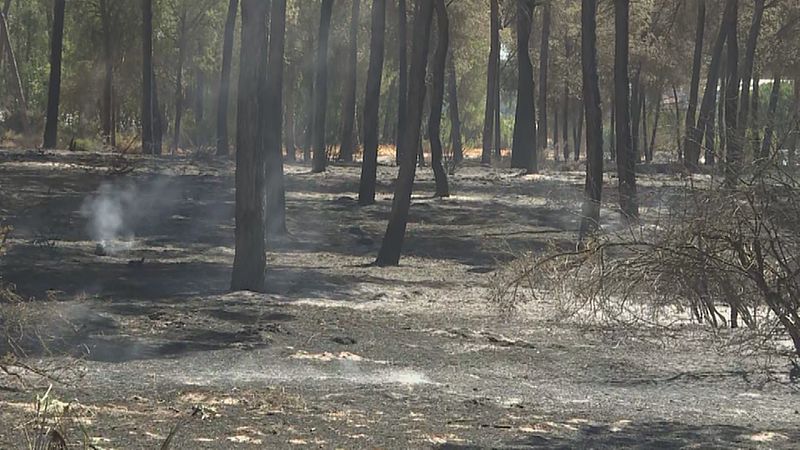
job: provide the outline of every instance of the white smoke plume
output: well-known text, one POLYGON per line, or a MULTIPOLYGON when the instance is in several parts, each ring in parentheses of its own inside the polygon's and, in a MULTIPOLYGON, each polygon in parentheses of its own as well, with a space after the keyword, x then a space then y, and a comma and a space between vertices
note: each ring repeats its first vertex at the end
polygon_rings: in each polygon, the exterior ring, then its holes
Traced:
POLYGON ((87 219, 87 231, 92 239, 98 243, 98 249, 111 254, 132 248, 138 227, 146 220, 156 221, 163 211, 177 202, 178 194, 174 188, 168 185, 168 181, 156 179, 140 187, 132 182, 116 183, 105 182, 94 193, 85 199, 81 208, 81 215, 87 219))

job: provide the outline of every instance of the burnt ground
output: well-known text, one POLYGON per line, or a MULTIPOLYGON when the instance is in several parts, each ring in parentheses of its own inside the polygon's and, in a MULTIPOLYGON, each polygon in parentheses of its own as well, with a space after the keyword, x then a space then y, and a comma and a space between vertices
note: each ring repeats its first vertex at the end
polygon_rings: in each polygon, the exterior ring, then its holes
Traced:
MULTIPOLYGON (((460 168, 452 180, 452 199, 428 199, 433 189, 429 168, 420 170, 402 267, 383 269, 364 266, 376 255, 389 212, 394 167, 380 167, 378 204, 360 209, 354 202, 359 168, 338 166, 319 176, 300 165, 287 167, 290 240, 276 244, 269 254, 268 294, 227 293, 233 254, 233 168, 227 164, 169 159, 125 161, 109 155, 27 151, 0 152, 0 208, 6 222, 14 226, 8 254, 0 261, 1 276, 32 302, 48 351, 33 350, 25 362, 34 366, 72 364, 65 354, 81 358, 82 379, 53 384, 52 396, 74 403, 74 427, 81 423, 101 448, 157 448, 175 424, 188 417, 196 405, 204 406, 207 418, 189 420, 176 437, 173 448, 638 448, 796 448, 800 439, 800 391, 788 381, 787 361, 767 351, 744 356, 733 335, 686 325, 666 332, 646 328, 621 331, 555 321, 553 302, 546 299, 524 308, 516 318, 501 320, 489 300, 497 269, 516 254, 574 240, 582 173, 552 168, 538 177, 472 166, 460 168), (101 253, 90 224, 115 212, 92 200, 99 192, 120 203, 121 231, 131 242, 109 242, 101 253)), ((35 395, 45 392, 48 382, 29 378, 23 390, 13 378, 0 378, 0 448, 25 448, 24 431, 32 415, 35 395)), ((651 207, 665 200, 675 179, 664 174, 643 177, 643 199, 651 207)), ((604 211, 604 222, 615 227, 616 214, 604 211)), ((615 195, 611 181, 605 197, 613 204, 615 195)))

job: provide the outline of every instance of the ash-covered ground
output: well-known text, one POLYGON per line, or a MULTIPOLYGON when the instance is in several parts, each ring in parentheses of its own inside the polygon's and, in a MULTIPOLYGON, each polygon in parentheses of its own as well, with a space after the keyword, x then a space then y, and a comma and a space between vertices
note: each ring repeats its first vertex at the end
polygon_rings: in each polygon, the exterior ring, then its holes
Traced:
MULTIPOLYGON (((33 351, 25 362, 32 366, 69 365, 84 371, 82 379, 53 384, 51 395, 73 405, 73 430, 81 425, 101 448, 158 448, 177 422, 186 422, 174 439, 173 448, 705 448, 796 448, 800 439, 800 391, 788 381, 788 361, 769 352, 742 355, 734 334, 689 325, 668 330, 628 329, 624 332, 555 321, 553 300, 541 299, 510 319, 501 318, 489 300, 498 269, 517 254, 575 240, 583 177, 579 169, 552 167, 542 175, 522 176, 514 171, 465 165, 450 179, 454 197, 434 200, 431 170, 420 168, 402 266, 384 269, 367 266, 377 253, 389 213, 395 167, 381 166, 378 204, 362 208, 355 204, 359 167, 337 166, 317 176, 301 165, 287 166, 289 239, 271 246, 267 295, 227 292, 233 256, 233 167, 226 163, 71 153, 8 150, 0 152, 0 209, 5 222, 13 226, 8 254, 0 259, 1 276, 28 299, 49 349, 33 351), (187 419, 197 405, 204 407, 205 418, 187 419), (66 355, 82 358, 78 367, 66 355)), ((0 448, 23 448, 37 395, 51 383, 27 375, 25 389, 12 377, 0 375, 0 448)), ((646 206, 657 207, 677 178, 652 174, 641 181, 646 206)), ((606 200, 614 205, 616 180, 607 181, 606 200)), ((604 211, 603 222, 618 227, 614 211, 604 211)))

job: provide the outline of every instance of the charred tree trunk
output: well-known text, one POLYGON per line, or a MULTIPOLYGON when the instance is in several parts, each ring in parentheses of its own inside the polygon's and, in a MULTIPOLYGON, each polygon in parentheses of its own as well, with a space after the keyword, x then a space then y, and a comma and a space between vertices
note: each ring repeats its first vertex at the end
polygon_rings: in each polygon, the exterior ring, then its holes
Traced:
POLYGON ((610 103, 611 114, 610 112, 610 141, 609 145, 610 149, 610 157, 611 161, 616 161, 617 156, 616 145, 616 116, 613 97, 610 103))
POLYGON ((458 98, 458 86, 456 69, 452 49, 447 60, 448 84, 448 93, 449 115, 451 123, 451 135, 452 157, 454 162, 459 164, 463 159, 463 148, 461 126, 458 98))
POLYGON ((402 150, 403 158, 398 176, 394 199, 387 229, 375 265, 382 267, 398 265, 405 236, 416 168, 416 152, 421 136, 420 132, 424 105, 426 68, 430 43, 430 36, 433 2, 429 0, 416 0, 415 15, 409 93, 408 124, 405 137, 402 142, 407 148, 402 150))
POLYGON ((559 146, 560 138, 559 118, 560 116, 559 105, 557 101, 554 108, 553 123, 553 146, 554 160, 559 162, 560 158, 560 144, 559 146))
POLYGON ((766 120, 767 123, 765 128, 764 137, 760 151, 760 157, 764 159, 769 158, 772 153, 772 146, 774 135, 775 120, 777 108, 780 96, 781 82, 781 75, 776 75, 775 74, 771 91, 766 120))
POLYGON ((579 105, 574 123, 573 132, 573 143, 574 153, 573 158, 575 162, 580 161, 580 157, 582 148, 582 141, 584 121, 584 111, 583 102, 581 101, 577 104, 579 105))
POLYGON ((694 53, 692 69, 692 74, 689 99, 685 120, 685 126, 686 134, 683 145, 683 152, 679 148, 679 152, 683 155, 689 150, 694 152, 696 142, 696 159, 694 158, 695 152, 685 158, 690 167, 696 167, 699 163, 699 152, 700 144, 699 142, 702 138, 702 131, 700 130, 696 120, 696 114, 699 92, 700 73, 702 64, 703 43, 705 32, 706 8, 706 0, 697 0, 697 16, 694 53))
MULTIPOLYGON (((657 135, 660 119, 662 107, 662 99, 660 89, 655 93, 655 112, 653 122, 653 126, 651 134, 650 142, 648 147, 649 151, 649 162, 652 162, 654 159, 655 148, 657 135)), ((680 122, 678 121, 676 124, 680 122)))
POLYGON ((498 0, 490 0, 490 49, 489 58, 487 66, 487 89, 484 121, 483 140, 482 139, 483 148, 481 162, 484 164, 490 164, 492 159, 492 147, 494 142, 495 120, 495 111, 500 107, 496 104, 499 66, 496 64, 500 54, 499 19, 499 5, 498 0))
POLYGON ((266 206, 265 216, 266 220, 266 238, 270 240, 283 237, 288 233, 286 223, 286 202, 283 160, 282 131, 283 91, 285 40, 286 16, 286 0, 272 0, 270 14, 268 63, 266 73, 267 82, 263 94, 263 109, 262 120, 264 131, 266 206))
POLYGON ((266 232, 265 211, 265 163, 263 117, 265 107, 260 93, 266 80, 266 25, 267 3, 262 0, 242 0, 242 42, 250 44, 241 46, 238 99, 236 168, 236 202, 235 255, 232 276, 231 289, 263 292, 265 287, 266 249, 265 236, 266 232))
POLYGON ((323 0, 321 7, 318 44, 315 69, 314 106, 313 151, 313 159, 312 172, 320 173, 325 171, 327 163, 327 149, 325 143, 326 137, 325 132, 326 124, 328 81, 328 53, 332 11, 334 0, 323 0))
POLYGON ((357 43, 359 26, 360 12, 360 0, 353 0, 351 15, 350 31, 349 38, 349 60, 346 66, 344 81, 344 98, 341 141, 340 157, 341 161, 352 162, 355 149, 354 134, 356 111, 356 95, 357 79, 356 68, 358 64, 358 47, 357 43))
POLYGON ((172 151, 173 154, 177 153, 180 143, 180 136, 183 108, 183 68, 186 51, 187 27, 187 12, 184 8, 180 15, 178 26, 178 57, 176 70, 175 97, 175 117, 173 134, 172 151))
POLYGON ((408 40, 407 33, 407 11, 406 0, 398 0, 398 63, 399 67, 398 86, 398 101, 397 132, 395 154, 395 161, 399 165, 402 158, 401 152, 404 147, 402 141, 404 135, 407 122, 408 100, 408 85, 407 44, 408 40))
POLYGON ((530 58, 529 44, 533 17, 533 2, 529 0, 517 0, 517 48, 518 70, 517 98, 511 164, 512 168, 526 169, 527 173, 536 173, 538 169, 538 162, 536 156, 536 132, 535 123, 536 119, 534 94, 535 90, 533 68, 530 58))
POLYGON ((296 127, 296 107, 295 103, 296 93, 296 86, 295 81, 297 77, 297 69, 295 63, 287 63, 287 73, 286 78, 289 82, 284 85, 285 92, 284 111, 284 136, 286 151, 286 161, 295 162, 297 158, 296 127))
POLYGON ((752 89, 750 113, 750 124, 752 131, 751 146, 752 153, 755 158, 759 157, 761 150, 761 125, 759 113, 760 103, 760 74, 755 73, 752 82, 752 89))
POLYGON ((585 109, 587 157, 585 192, 583 203, 580 236, 581 241, 589 234, 595 232, 599 227, 603 179, 603 145, 602 116, 597 61, 597 42, 596 32, 597 0, 582 0, 581 21, 581 32, 582 38, 581 51, 583 90, 583 101, 585 109))
POLYGON ((230 97, 231 70, 232 66, 234 40, 235 26, 239 0, 230 0, 227 15, 224 31, 222 57, 222 66, 221 71, 219 95, 217 107, 217 148, 216 153, 218 157, 227 157, 229 154, 228 117, 230 97))
POLYGON ((51 37, 50 72, 48 88, 48 95, 47 110, 43 144, 43 148, 55 148, 57 145, 57 139, 61 85, 61 74, 63 41, 66 0, 54 0, 53 27, 51 37))
MULTIPOLYGON (((727 70, 725 96, 725 124, 726 146, 726 182, 727 186, 733 186, 737 183, 743 162, 743 154, 742 147, 744 140, 743 131, 738 122, 739 108, 739 80, 738 61, 739 57, 738 36, 738 0, 728 0, 729 7, 732 11, 724 25, 727 29, 727 53, 726 64, 727 70)), ((732 328, 736 325, 732 323, 732 328)))
POLYGON ((681 120, 681 114, 679 98, 677 88, 674 84, 672 86, 673 100, 675 107, 675 140, 677 152, 678 161, 683 161, 682 131, 680 126, 681 120))
POLYGON ((631 113, 631 135, 632 149, 635 159, 639 164, 642 160, 642 155, 640 143, 640 131, 642 104, 641 101, 641 66, 639 66, 636 71, 632 84, 631 91, 631 103, 630 107, 631 113))
MULTIPOLYGON (((563 145, 562 150, 565 162, 569 161, 571 152, 570 153, 569 138, 569 117, 570 113, 569 100, 570 93, 568 80, 568 76, 565 76, 563 84, 563 108, 562 139, 563 145)), ((565 58, 568 62, 571 57, 572 49, 572 43, 566 35, 564 36, 565 50, 565 58)))
POLYGON ((431 163, 435 178, 436 191, 434 197, 450 197, 447 175, 443 165, 443 149, 441 141, 441 123, 445 86, 445 75, 449 45, 449 21, 445 4, 445 0, 434 0, 434 6, 436 14, 437 34, 437 45, 434 55, 432 71, 432 83, 428 129, 429 138, 431 146, 431 163))
POLYGON ((630 118, 630 104, 628 68, 629 62, 629 0, 614 0, 615 18, 615 51, 614 84, 616 119, 616 136, 617 162, 621 210, 624 216, 629 219, 637 219, 639 215, 638 210, 638 199, 636 181, 636 163, 631 141, 630 118))
MULTIPOLYGON (((739 100, 738 127, 741 129, 742 141, 739 145, 744 147, 744 138, 748 133, 750 126, 751 103, 750 101, 751 93, 750 89, 752 80, 758 39, 765 7, 765 0, 755 0, 753 17, 746 44, 745 55, 741 72, 741 96, 739 100)), ((741 152, 745 151, 742 147, 741 152)))
POLYGON ((713 122, 714 108, 716 101, 718 82, 722 56, 726 37, 726 28, 721 26, 717 37, 713 47, 711 60, 708 70, 706 86, 700 107, 697 125, 687 130, 687 136, 685 152, 685 165, 691 170, 696 170, 699 165, 700 148, 701 148, 703 134, 708 135, 708 126, 713 122))
POLYGON ((539 96, 539 126, 537 134, 539 139, 538 148, 543 153, 548 147, 548 88, 550 40, 551 12, 552 7, 550 2, 545 2, 542 8, 542 30, 540 50, 539 96))
POLYGON ((113 148, 116 148, 116 132, 114 94, 113 86, 114 82, 113 39, 112 33, 111 12, 109 8, 108 0, 100 0, 99 4, 104 40, 103 44, 104 58, 104 66, 105 72, 104 76, 103 95, 101 111, 101 121, 104 143, 113 148))
POLYGON ((142 45, 143 57, 142 76, 143 80, 142 95, 142 145, 143 153, 152 155, 155 154, 154 136, 154 118, 157 113, 154 107, 154 101, 153 64, 152 59, 153 45, 152 0, 141 0, 142 14, 142 45))
POLYGON ((371 16, 371 27, 370 56, 364 105, 364 147, 358 199, 360 205, 369 205, 375 203, 375 196, 377 172, 377 163, 379 142, 378 131, 378 123, 380 104, 380 95, 382 80, 385 44, 386 0, 373 0, 371 16))

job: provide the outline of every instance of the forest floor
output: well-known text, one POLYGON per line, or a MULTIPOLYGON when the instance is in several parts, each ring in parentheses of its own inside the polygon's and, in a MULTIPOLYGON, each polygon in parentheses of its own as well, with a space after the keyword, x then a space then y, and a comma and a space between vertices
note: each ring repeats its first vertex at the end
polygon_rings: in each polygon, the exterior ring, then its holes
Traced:
MULTIPOLYGON (((232 164, 164 158, 152 160, 97 154, 0 150, 0 215, 14 228, 8 253, 0 261, 1 275, 26 297, 50 351, 33 353, 23 362, 38 366, 66 364, 80 370, 83 378, 53 385, 50 396, 73 403, 73 427, 82 424, 100 448, 158 448, 174 425, 187 419, 196 405, 203 405, 206 418, 188 420, 175 438, 173 448, 622 448, 796 448, 800 439, 800 390, 789 382, 787 360, 767 352, 744 355, 725 331, 714 333, 689 325, 668 330, 640 329, 613 330, 556 321, 554 301, 546 299, 524 308, 516 317, 503 321, 489 300, 498 269, 518 253, 574 240, 583 176, 578 168, 550 168, 541 175, 523 176, 515 171, 465 165, 451 179, 453 198, 434 200, 430 169, 420 169, 402 265, 385 269, 366 266, 376 255, 389 213, 395 168, 382 165, 377 205, 361 208, 355 203, 359 167, 337 165, 315 176, 304 165, 287 166, 289 239, 269 251, 268 294, 228 293, 233 254, 233 169, 232 164), (76 366, 65 354, 81 357, 76 366), (98 249, 98 239, 112 239, 98 249)), ((42 395, 49 384, 27 376, 24 390, 13 377, 0 378, 0 448, 25 448, 23 435, 34 413, 36 394, 42 395)), ((641 178, 644 204, 657 207, 670 183, 681 182, 671 175, 648 175, 641 178)), ((612 205, 616 197, 611 180, 605 196, 612 205)), ((602 220, 614 227, 616 214, 608 210, 602 220)))

